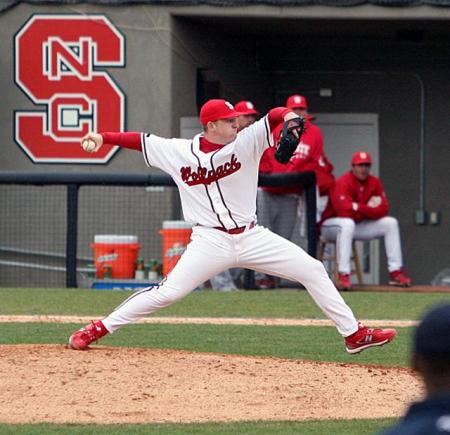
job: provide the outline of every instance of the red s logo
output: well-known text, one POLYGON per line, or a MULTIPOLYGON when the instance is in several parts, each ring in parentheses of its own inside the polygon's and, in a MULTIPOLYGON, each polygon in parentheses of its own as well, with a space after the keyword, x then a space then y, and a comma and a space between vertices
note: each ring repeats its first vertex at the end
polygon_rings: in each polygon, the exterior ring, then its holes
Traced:
POLYGON ((31 17, 15 37, 15 79, 17 84, 35 105, 45 106, 38 111, 21 111, 15 113, 15 140, 31 159, 34 163, 104 163, 110 160, 119 147, 104 146, 98 153, 92 155, 83 151, 79 144, 80 138, 90 131, 124 131, 125 99, 123 93, 107 72, 99 69, 103 67, 121 67, 125 66, 124 55, 124 38, 104 15, 36 15, 31 17))

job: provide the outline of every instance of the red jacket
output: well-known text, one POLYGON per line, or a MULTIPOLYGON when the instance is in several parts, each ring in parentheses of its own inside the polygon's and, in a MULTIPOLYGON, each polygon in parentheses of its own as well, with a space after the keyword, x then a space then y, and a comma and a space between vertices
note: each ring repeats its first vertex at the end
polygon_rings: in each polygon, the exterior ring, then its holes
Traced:
MULTIPOLYGON (((308 119, 306 122, 306 130, 301 139, 296 150, 288 164, 284 165, 280 163, 274 158, 275 148, 267 149, 262 157, 260 164, 260 172, 265 173, 278 173, 315 171, 320 193, 322 195, 326 194, 334 184, 334 177, 332 173, 333 166, 328 160, 324 153, 323 140, 322 134, 320 128, 313 124, 308 119)), ((301 187, 297 186, 289 187, 283 187, 264 187, 263 189, 268 192, 274 194, 278 194, 297 193, 301 192, 301 187)), ((282 123, 274 130, 273 134, 275 143, 278 141, 282 127, 282 123)))
POLYGON ((388 203, 381 180, 377 177, 370 175, 367 180, 361 181, 355 177, 351 171, 341 176, 336 182, 335 186, 330 195, 330 200, 322 216, 322 222, 327 219, 333 217, 347 217, 352 218, 356 223, 367 219, 374 220, 384 217, 388 214, 388 203), (379 196, 381 200, 380 204, 375 207, 371 207, 367 204, 372 196, 379 196), (359 204, 356 212, 353 207, 353 203, 359 204))

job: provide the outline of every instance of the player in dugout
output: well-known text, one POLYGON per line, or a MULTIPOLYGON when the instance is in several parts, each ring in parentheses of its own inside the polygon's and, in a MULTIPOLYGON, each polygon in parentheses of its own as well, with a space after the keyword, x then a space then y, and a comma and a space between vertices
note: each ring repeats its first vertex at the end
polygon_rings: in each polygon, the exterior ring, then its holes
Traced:
MULTIPOLYGON (((317 186, 317 221, 320 221, 321 215, 327 205, 329 192, 334 185, 333 167, 325 155, 322 132, 320 128, 310 121, 315 118, 308 112, 308 101, 303 95, 295 94, 288 97, 286 101, 286 106, 299 116, 305 117, 305 130, 291 158, 287 164, 280 163, 275 157, 275 150, 271 148, 267 149, 262 156, 259 169, 261 173, 269 174, 292 173, 315 171, 317 186)), ((302 186, 294 185, 283 185, 279 186, 263 186, 258 189, 257 202, 260 223, 281 236, 290 240, 293 238, 296 222, 299 217, 301 235, 304 236, 304 224, 306 219, 304 198, 302 194, 302 186)), ((255 283, 257 288, 264 289, 276 288, 279 284, 279 280, 274 277, 257 273, 255 283)), ((274 137, 276 142, 281 132, 281 125, 274 130, 274 137)))
POLYGON ((384 345, 396 337, 396 329, 371 329, 359 323, 353 313, 331 281, 322 263, 305 252, 302 248, 256 223, 256 200, 259 160, 268 147, 274 146, 272 132, 280 123, 284 125, 281 137, 276 145, 278 158, 287 162, 292 155, 304 129, 304 120, 286 107, 275 108, 253 124, 239 131, 237 119, 239 114, 230 102, 220 99, 206 101, 200 111, 200 121, 204 131, 191 140, 162 138, 152 133, 116 132, 88 133, 80 142, 86 152, 96 152, 105 144, 117 145, 141 152, 147 165, 158 168, 171 175, 178 188, 185 220, 193 224, 191 240, 175 267, 160 283, 134 293, 110 314, 73 333, 68 341, 73 349, 82 350, 105 335, 174 303, 188 295, 200 284, 224 270, 235 267, 248 268, 301 283, 325 315, 329 317, 344 340, 347 352, 355 354, 371 347, 384 345))
POLYGON ((321 229, 321 236, 324 240, 335 242, 336 246, 338 262, 338 288, 345 290, 351 289, 350 272, 350 262, 353 240, 369 240, 382 237, 384 241, 390 278, 389 285, 407 287, 411 285, 411 280, 403 270, 403 265, 399 226, 397 219, 388 215, 388 203, 381 180, 370 173, 372 162, 372 157, 368 152, 360 151, 354 154, 351 161, 351 170, 347 172, 338 179, 334 188, 330 195, 330 200, 322 216, 321 229))
POLYGON ((235 104, 235 110, 240 113, 237 119, 239 127, 238 128, 239 131, 253 124, 257 120, 258 112, 254 105, 251 101, 246 100, 242 100, 235 104))

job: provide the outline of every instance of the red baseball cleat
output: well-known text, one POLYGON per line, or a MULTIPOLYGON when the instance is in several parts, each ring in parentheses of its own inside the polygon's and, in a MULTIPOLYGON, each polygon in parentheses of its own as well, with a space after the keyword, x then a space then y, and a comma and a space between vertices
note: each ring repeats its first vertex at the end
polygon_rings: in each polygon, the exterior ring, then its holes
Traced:
POLYGON ((337 286, 339 290, 350 290, 352 286, 349 274, 339 273, 338 277, 338 281, 337 286))
POLYGON ((395 270, 397 271, 390 272, 390 276, 389 285, 397 286, 402 287, 409 287, 411 284, 411 279, 401 270, 395 270))
POLYGON ((92 342, 98 342, 99 339, 108 333, 108 332, 101 320, 93 322, 92 323, 81 329, 73 333, 69 339, 69 343, 72 349, 79 350, 83 350, 87 349, 92 342))
POLYGON ((381 346, 393 340, 397 333, 395 329, 374 329, 363 326, 360 322, 358 331, 351 335, 345 338, 345 343, 347 352, 351 354, 355 354, 360 352, 367 348, 377 346, 381 346))

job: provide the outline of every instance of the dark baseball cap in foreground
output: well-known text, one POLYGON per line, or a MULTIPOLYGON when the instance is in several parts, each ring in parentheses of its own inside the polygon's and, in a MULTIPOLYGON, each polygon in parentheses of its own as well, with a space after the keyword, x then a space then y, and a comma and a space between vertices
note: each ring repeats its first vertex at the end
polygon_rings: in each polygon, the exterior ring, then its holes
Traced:
POLYGON ((424 358, 445 357, 450 357, 450 304, 446 303, 444 304, 440 304, 431 309, 424 317, 416 329, 414 339, 414 353, 423 356, 424 358))

